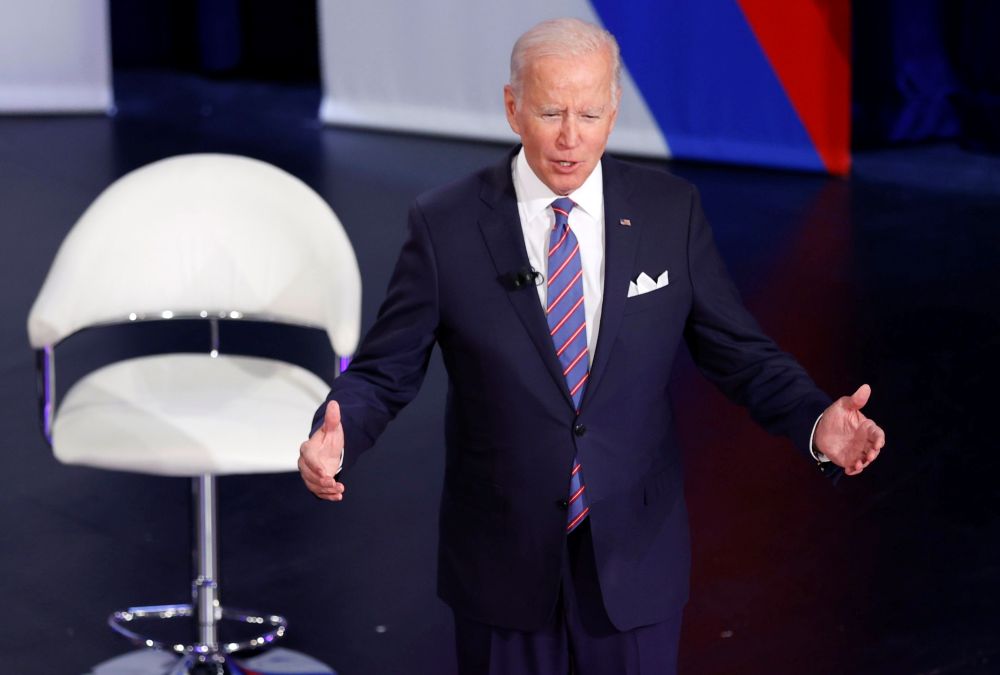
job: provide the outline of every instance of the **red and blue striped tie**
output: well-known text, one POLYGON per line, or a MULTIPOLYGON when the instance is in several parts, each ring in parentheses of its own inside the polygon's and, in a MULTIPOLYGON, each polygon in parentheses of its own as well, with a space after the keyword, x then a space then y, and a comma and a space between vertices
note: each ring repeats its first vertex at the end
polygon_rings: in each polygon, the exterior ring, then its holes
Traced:
MULTIPOLYGON (((548 255, 548 283, 546 313, 551 336, 575 407, 578 414, 589 373, 586 321, 579 244, 568 223, 569 214, 574 205, 571 199, 563 197, 555 200, 551 205, 555 218, 555 225, 551 233, 548 255)), ((567 531, 572 531, 586 518, 589 508, 583 476, 578 457, 574 457, 569 489, 567 531)))

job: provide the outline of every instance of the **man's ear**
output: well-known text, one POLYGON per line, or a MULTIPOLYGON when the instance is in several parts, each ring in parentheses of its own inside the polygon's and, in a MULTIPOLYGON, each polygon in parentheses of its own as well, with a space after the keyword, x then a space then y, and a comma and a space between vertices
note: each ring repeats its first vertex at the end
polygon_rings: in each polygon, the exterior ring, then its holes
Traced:
POLYGON ((520 135, 519 125, 517 121, 517 100, 511 85, 507 84, 504 88, 504 99, 505 111, 508 123, 515 134, 520 135))
POLYGON ((619 87, 616 93, 614 104, 614 107, 611 114, 612 115, 611 122, 609 128, 609 134, 613 129, 615 125, 620 104, 622 96, 622 89, 623 88, 619 87))

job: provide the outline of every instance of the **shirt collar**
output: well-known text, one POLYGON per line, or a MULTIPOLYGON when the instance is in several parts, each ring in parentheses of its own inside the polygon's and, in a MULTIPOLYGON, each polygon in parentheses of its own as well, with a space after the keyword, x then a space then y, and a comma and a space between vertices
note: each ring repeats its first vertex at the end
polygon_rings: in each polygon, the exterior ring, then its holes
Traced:
MULTIPOLYGON (((560 196, 556 194, 539 179, 528 164, 523 147, 519 151, 512 165, 512 176, 518 201, 527 220, 531 220, 550 206, 552 202, 560 196)), ((602 163, 598 162, 594 169, 584 182, 578 189, 567 195, 575 204, 598 222, 603 222, 603 180, 602 163)))

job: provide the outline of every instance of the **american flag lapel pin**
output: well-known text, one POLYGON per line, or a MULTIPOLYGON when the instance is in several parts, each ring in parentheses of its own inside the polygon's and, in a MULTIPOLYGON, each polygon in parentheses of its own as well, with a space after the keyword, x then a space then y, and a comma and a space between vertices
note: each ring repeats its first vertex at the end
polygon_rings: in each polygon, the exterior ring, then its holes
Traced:
POLYGON ((619 220, 621 226, 631 227, 631 223, 630 219, 624 218, 623 218, 619 220))

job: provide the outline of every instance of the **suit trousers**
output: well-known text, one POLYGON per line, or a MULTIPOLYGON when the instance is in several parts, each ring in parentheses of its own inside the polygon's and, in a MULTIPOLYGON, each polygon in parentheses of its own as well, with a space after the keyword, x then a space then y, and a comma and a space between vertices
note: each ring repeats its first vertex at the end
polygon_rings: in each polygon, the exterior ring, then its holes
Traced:
POLYGON ((602 602, 593 550, 590 527, 588 519, 567 537, 567 554, 564 558, 562 584, 556 608, 550 620, 538 631, 527 632, 500 628, 455 615, 456 644, 460 675, 676 675, 682 611, 666 621, 621 632, 611 624, 602 602))

